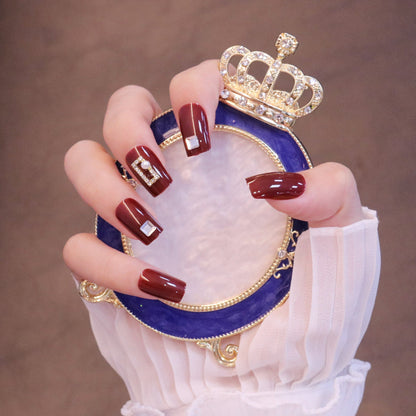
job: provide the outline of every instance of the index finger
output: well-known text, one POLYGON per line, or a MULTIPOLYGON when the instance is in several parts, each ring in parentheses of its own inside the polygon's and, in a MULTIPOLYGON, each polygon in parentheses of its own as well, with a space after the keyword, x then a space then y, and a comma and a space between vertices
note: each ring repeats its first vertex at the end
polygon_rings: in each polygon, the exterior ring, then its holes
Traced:
POLYGON ((186 70, 176 75, 172 80, 170 86, 170 96, 173 109, 181 131, 186 152, 188 156, 194 156, 207 151, 210 149, 210 132, 213 128, 215 123, 215 115, 220 93, 223 88, 223 81, 218 69, 218 60, 207 60, 196 66, 186 70))

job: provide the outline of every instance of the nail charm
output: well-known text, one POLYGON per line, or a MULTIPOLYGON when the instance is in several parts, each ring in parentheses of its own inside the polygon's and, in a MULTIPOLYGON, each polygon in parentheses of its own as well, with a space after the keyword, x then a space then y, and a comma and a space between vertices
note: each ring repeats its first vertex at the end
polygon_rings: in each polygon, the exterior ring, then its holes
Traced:
POLYGON ((292 172, 271 172, 246 178, 246 181, 249 186, 250 191, 253 197, 257 199, 272 199, 281 200, 292 199, 302 195, 305 189, 305 179, 301 174, 292 172))
POLYGON ((179 111, 179 123, 183 139, 186 152, 188 156, 194 156, 209 150, 211 146, 206 114, 202 106, 196 103, 192 103, 183 106, 179 111))
POLYGON ((134 175, 147 190, 154 196, 156 196, 163 192, 169 185, 172 181, 171 177, 155 154, 150 148, 143 146, 137 146, 129 151, 126 156, 126 161, 134 175))
POLYGON ((132 234, 133 234, 145 244, 148 245, 157 238, 163 229, 151 215, 138 202, 130 198, 121 202, 116 209, 116 216, 121 223, 129 229, 132 234))
POLYGON ((144 269, 141 275, 138 284, 139 289, 154 296, 174 302, 180 302, 184 295, 186 286, 186 283, 181 280, 166 274, 150 269, 144 269))

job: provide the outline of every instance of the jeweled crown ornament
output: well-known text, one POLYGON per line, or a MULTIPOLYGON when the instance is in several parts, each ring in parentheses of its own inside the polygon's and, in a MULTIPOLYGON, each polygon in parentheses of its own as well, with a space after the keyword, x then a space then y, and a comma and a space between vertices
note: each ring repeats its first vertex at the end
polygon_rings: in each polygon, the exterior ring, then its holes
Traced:
POLYGON ((224 81, 224 89, 221 93, 222 101, 268 123, 278 127, 280 126, 291 127, 297 119, 312 112, 321 103, 323 96, 323 89, 321 85, 315 78, 306 75, 296 66, 281 62, 288 56, 294 53, 298 45, 296 38, 290 34, 281 33, 275 44, 279 55, 274 59, 266 53, 258 51, 251 51, 245 47, 239 45, 230 47, 224 51, 219 62, 219 69, 224 81), (263 80, 260 81, 248 73, 251 64, 256 61, 264 62, 269 67, 263 80), (292 77, 294 82, 290 91, 280 90, 278 77, 280 73, 285 73, 292 77), (231 73, 230 60, 235 56, 241 56, 235 72, 231 73), (302 96, 308 89, 312 92, 308 102, 300 106, 300 100, 302 96))

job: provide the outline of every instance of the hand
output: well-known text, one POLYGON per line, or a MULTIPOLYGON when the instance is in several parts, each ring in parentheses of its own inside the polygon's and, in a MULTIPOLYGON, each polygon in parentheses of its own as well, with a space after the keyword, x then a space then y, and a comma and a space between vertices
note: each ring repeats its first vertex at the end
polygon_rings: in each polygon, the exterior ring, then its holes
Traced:
MULTIPOLYGON (((267 199, 275 208, 293 217, 308 221, 311 227, 344 226, 362 219, 361 205, 353 176, 347 168, 335 163, 328 163, 300 173, 272 173, 248 178, 249 187, 254 197, 267 199)), ((148 245, 162 232, 162 228, 152 214, 152 208, 143 203, 131 186, 122 179, 112 158, 98 142, 82 141, 75 144, 68 152, 65 159, 65 168, 68 176, 82 198, 104 219, 129 237, 139 239, 148 245)), ((169 186, 171 179, 166 169, 163 155, 155 142, 149 123, 161 110, 149 92, 138 86, 127 86, 114 93, 109 102, 104 122, 104 138, 112 153, 153 196, 157 196, 169 186), (141 175, 134 170, 134 162, 141 157, 146 163, 137 168, 141 175), (150 164, 159 177, 151 186, 149 180, 155 175, 148 170, 150 164)), ((105 287, 135 296, 147 297, 156 296, 175 301, 180 301, 184 293, 186 283, 153 269, 152 266, 110 248, 90 234, 79 234, 70 238, 64 247, 64 260, 79 280, 87 279, 105 287)), ((215 61, 207 61, 174 77, 170 87, 171 104, 181 129, 187 154, 193 157, 204 151, 208 151, 210 146, 209 132, 213 127, 218 98, 223 86, 215 61)))

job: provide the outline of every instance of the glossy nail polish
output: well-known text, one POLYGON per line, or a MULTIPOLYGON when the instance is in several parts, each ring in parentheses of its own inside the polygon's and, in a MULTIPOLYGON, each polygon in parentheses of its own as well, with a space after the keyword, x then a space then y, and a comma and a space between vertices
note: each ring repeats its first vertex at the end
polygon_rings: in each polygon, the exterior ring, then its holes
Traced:
POLYGON ((116 216, 121 223, 134 235, 145 244, 148 245, 157 238, 163 229, 144 207, 139 204, 136 200, 130 198, 122 201, 116 208, 116 216))
POLYGON ((174 302, 180 302, 184 295, 186 286, 185 282, 169 275, 150 269, 144 269, 141 275, 138 284, 139 289, 154 296, 174 302))
POLYGON ((145 146, 137 146, 129 151, 126 156, 126 160, 131 172, 144 187, 155 197, 164 191, 172 181, 172 179, 158 158, 152 150, 145 146))
POLYGON ((253 197, 257 199, 269 199, 284 200, 296 198, 303 194, 305 187, 305 179, 301 174, 292 172, 272 172, 253 176, 245 179, 253 197))
POLYGON ((183 106, 179 111, 179 124, 186 152, 188 156, 194 156, 209 150, 211 146, 206 114, 202 106, 196 103, 192 103, 183 106))

